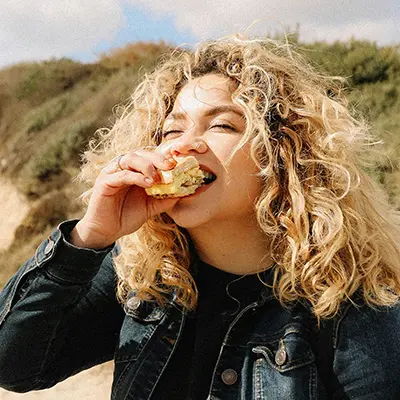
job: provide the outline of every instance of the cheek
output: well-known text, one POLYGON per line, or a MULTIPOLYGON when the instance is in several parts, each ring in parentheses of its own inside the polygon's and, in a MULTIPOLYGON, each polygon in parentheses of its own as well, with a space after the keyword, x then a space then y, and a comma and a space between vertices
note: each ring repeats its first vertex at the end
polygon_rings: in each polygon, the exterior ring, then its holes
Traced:
MULTIPOLYGON (((246 145, 235 154, 230 164, 227 164, 225 171, 226 176, 225 185, 231 195, 233 190, 237 192, 243 191, 246 195, 249 194, 253 199, 261 190, 262 184, 261 179, 256 175, 259 171, 254 162, 249 155, 249 145, 246 145)), ((221 164, 225 164, 231 155, 234 148, 238 142, 237 138, 229 140, 226 137, 224 141, 215 139, 208 142, 215 156, 220 160, 221 164)), ((238 192, 235 197, 242 197, 238 192)))
POLYGON ((206 140, 207 145, 214 155, 218 158, 221 163, 223 163, 229 158, 238 142, 239 142, 238 138, 233 136, 220 134, 215 134, 211 133, 207 135, 206 140))
POLYGON ((254 163, 246 158, 235 158, 232 162, 231 166, 228 169, 227 182, 226 182, 228 191, 230 195, 234 195, 235 198, 242 202, 248 202, 253 203, 254 201, 260 194, 262 189, 262 180, 257 174, 258 171, 254 163))
POLYGON ((256 165, 249 155, 248 149, 244 148, 236 153, 231 163, 228 168, 233 179, 236 176, 243 180, 243 184, 246 181, 256 181, 260 179, 256 176, 259 171, 256 165))

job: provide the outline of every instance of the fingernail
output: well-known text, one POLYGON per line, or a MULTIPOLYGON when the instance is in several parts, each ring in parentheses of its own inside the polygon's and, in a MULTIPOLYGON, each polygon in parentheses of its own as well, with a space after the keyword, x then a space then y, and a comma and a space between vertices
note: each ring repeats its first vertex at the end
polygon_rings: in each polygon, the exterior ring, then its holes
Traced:
POLYGON ((148 184, 153 184, 154 182, 154 180, 152 178, 146 177, 145 176, 144 181, 148 184))
POLYGON ((166 159, 166 162, 172 165, 175 165, 176 164, 176 160, 172 157, 170 157, 166 159))

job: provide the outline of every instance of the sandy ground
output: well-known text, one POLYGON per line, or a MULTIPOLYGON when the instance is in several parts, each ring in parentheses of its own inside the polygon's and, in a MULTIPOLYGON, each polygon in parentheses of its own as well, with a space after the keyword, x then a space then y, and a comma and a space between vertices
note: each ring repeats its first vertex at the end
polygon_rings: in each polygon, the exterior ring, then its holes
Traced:
POLYGON ((0 400, 82 400, 110 400, 112 378, 113 364, 109 362, 85 371, 62 382, 52 388, 41 391, 32 392, 24 394, 13 393, 0 389, 0 400))
POLYGON ((27 201, 15 188, 10 181, 5 179, 0 176, 0 251, 8 248, 11 244, 14 238, 15 231, 27 214, 29 210, 29 206, 27 201))
MULTIPOLYGON (((90 369, 70 378, 50 389, 24 394, 19 394, 13 393, 0 389, 0 400, 51 400, 55 399, 60 400, 110 400, 113 366, 111 362, 90 369)), ((0 176, 0 250, 7 249, 11 244, 14 238, 15 231, 30 209, 27 201, 15 188, 10 181, 5 179, 0 176)))

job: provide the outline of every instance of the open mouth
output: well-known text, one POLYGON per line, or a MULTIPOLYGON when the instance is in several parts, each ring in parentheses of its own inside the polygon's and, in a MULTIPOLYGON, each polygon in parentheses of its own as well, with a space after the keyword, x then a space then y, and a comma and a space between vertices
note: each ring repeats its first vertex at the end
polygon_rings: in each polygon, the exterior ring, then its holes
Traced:
POLYGON ((203 174, 204 174, 204 178, 203 182, 201 186, 206 185, 207 185, 213 182, 217 179, 216 175, 215 175, 209 171, 206 171, 202 170, 203 174))

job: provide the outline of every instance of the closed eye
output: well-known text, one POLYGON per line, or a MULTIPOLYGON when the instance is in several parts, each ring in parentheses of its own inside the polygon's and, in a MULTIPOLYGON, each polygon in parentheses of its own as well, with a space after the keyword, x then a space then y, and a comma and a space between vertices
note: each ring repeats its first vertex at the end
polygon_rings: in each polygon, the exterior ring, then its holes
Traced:
POLYGON ((183 132, 179 130, 168 130, 170 131, 166 131, 162 132, 162 138, 166 138, 168 135, 175 134, 179 134, 183 132))
MULTIPOLYGON (((228 131, 235 132, 238 130, 237 129, 230 125, 226 124, 217 124, 210 126, 209 130, 210 129, 214 129, 222 131, 228 131)), ((179 130, 170 130, 162 132, 162 137, 164 140, 168 136, 172 135, 173 138, 183 133, 185 131, 179 130)))
POLYGON ((220 130, 225 130, 236 131, 236 128, 233 127, 229 125, 225 124, 215 124, 217 125, 213 125, 209 128, 211 129, 216 128, 222 129, 220 130))

